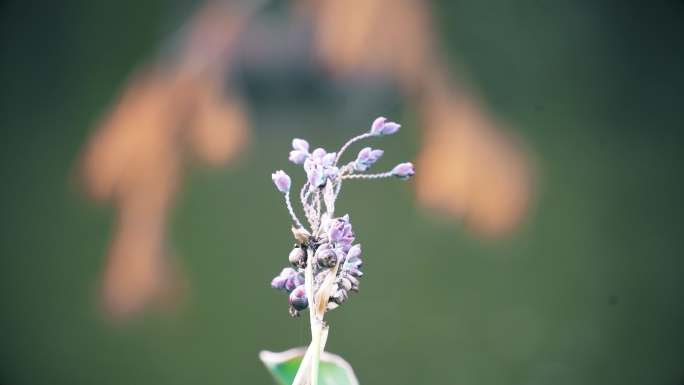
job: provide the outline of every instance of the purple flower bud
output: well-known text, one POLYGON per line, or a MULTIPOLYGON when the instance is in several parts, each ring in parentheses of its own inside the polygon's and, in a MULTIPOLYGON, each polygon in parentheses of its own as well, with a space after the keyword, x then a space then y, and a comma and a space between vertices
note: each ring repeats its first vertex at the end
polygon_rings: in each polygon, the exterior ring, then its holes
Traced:
POLYGON ((314 168, 310 168, 307 172, 307 179, 310 184, 316 187, 320 187, 324 185, 326 181, 326 178, 322 171, 321 171, 319 167, 312 167, 314 168))
POLYGON ((348 260, 352 260, 360 257, 362 249, 361 248, 361 244, 357 244, 353 246, 352 246, 348 252, 347 254, 347 258, 348 260))
POLYGON ((328 167, 332 166, 335 161, 336 155, 335 151, 331 153, 328 153, 324 155, 321 159, 321 163, 324 167, 328 167))
POLYGON ((295 282, 295 279, 296 275, 289 276, 285 283, 285 287, 286 291, 290 292, 294 290, 297 286, 295 282))
POLYGON ((300 285, 295 288, 291 293, 289 297, 289 303, 295 310, 302 311, 308 307, 308 300, 306 295, 306 291, 304 285, 300 285))
POLYGON ((338 255, 334 249, 327 249, 316 253, 316 260, 319 266, 323 268, 336 266, 338 258, 337 255, 338 255))
POLYGON ((359 286, 359 280, 355 277, 350 275, 346 275, 346 277, 344 277, 350 281, 352 286, 351 289, 353 291, 358 292, 359 286))
POLYGON ((292 142, 292 149, 297 150, 308 154, 309 147, 309 143, 305 140, 297 138, 294 138, 292 142))
POLYGON ((337 178, 339 174, 339 168, 337 167, 329 167, 325 169, 325 176, 330 179, 333 180, 337 178))
POLYGON ((328 237, 331 242, 333 242, 345 252, 349 250, 354 239, 354 235, 351 224, 349 222, 349 215, 344 216, 339 218, 334 219, 331 223, 328 232, 328 237))
POLYGON ((272 179, 278 190, 283 193, 288 193, 290 189, 291 183, 291 179, 284 171, 280 170, 272 174, 272 179))
POLYGON ((356 244, 349 249, 344 265, 342 267, 342 271, 350 271, 353 269, 358 269, 362 266, 362 261, 360 257, 361 255, 361 244, 356 244))
POLYGON ((330 241, 335 242, 339 241, 342 238, 343 234, 343 229, 337 226, 333 226, 330 230, 328 235, 330 241))
POLYGON ((357 156, 357 162, 367 162, 370 156, 372 150, 370 147, 366 147, 359 151, 359 152, 357 156))
POLYGON ((300 150, 294 150, 290 151, 289 159, 292 163, 300 165, 303 164, 308 157, 308 153, 305 152, 300 150))
POLYGON ((285 285, 288 277, 284 277, 279 275, 279 276, 274 277, 271 282, 271 287, 275 289, 281 290, 285 290, 285 285))
POLYGON ((327 153, 323 148, 316 148, 312 153, 312 157, 315 159, 320 161, 327 153))
POLYGON ((407 179, 415 174, 414 167, 412 163, 408 162, 404 163, 402 163, 394 167, 392 171, 392 175, 402 179, 407 179))
POLYGON ((343 267, 343 270, 348 271, 352 269, 359 269, 362 265, 362 260, 359 256, 352 258, 347 258, 343 267))
POLYGON ((287 267, 282 270, 279 275, 274 278, 271 282, 271 286, 276 289, 290 291, 286 287, 288 280, 297 273, 294 269, 287 267))
POLYGON ((370 133, 378 136, 385 135, 389 135, 393 134, 397 132, 401 126, 394 122, 388 122, 386 118, 382 117, 378 117, 373 123, 371 127, 370 133))
POLYGON ((295 247, 290 253, 288 258, 290 263, 296 266, 300 267, 304 267, 306 263, 306 255, 303 249, 298 247, 295 247))
POLYGON ((373 122, 371 126, 370 133, 374 135, 381 135, 381 132, 384 126, 387 119, 383 117, 377 117, 373 122))
POLYGON ((293 281, 297 287, 298 286, 303 285, 305 282, 305 276, 303 271, 301 272, 296 274, 293 281))
POLYGON ((384 125, 382 132, 382 135, 391 135, 397 132, 401 126, 400 124, 393 122, 389 122, 384 125))
POLYGON ((381 157, 384 153, 384 151, 378 149, 374 150, 369 147, 364 147, 359 153, 354 163, 354 168, 358 171, 365 171, 381 157))

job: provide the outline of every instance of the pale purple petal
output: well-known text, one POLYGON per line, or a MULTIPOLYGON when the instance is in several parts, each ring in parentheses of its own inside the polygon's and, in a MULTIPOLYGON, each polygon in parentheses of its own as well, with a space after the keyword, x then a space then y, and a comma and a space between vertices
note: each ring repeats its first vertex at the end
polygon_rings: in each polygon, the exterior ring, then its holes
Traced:
POLYGON ((349 260, 357 258, 361 255, 361 250, 362 252, 361 245, 359 244, 355 244, 357 245, 352 246, 349 251, 347 255, 347 257, 349 260))
POLYGON ((312 157, 315 159, 320 161, 327 153, 323 148, 316 148, 312 153, 312 157))
POLYGON ((281 290, 285 290, 285 285, 288 278, 279 275, 272 279, 271 283, 271 287, 275 289, 281 290))
POLYGON ((329 237, 330 241, 335 242, 339 241, 342 237, 343 235, 343 231, 340 227, 334 226, 330 229, 329 233, 329 237))
POLYGON ((322 157, 321 162, 321 164, 325 167, 327 167, 332 166, 335 161, 336 155, 335 151, 331 153, 328 153, 322 157))
POLYGON ((338 177, 339 173, 339 168, 337 167, 328 167, 327 169, 326 167, 325 173, 326 177, 332 180, 336 179, 338 177))
POLYGON ((315 167, 310 169, 307 173, 308 182, 312 185, 316 187, 320 187, 324 185, 326 180, 325 176, 321 170, 317 167, 315 167))
POLYGON ((398 177, 402 179, 406 179, 414 175, 415 173, 413 164, 409 162, 405 162, 407 163, 402 163, 394 167, 392 171, 392 175, 398 177))
POLYGON ((382 156, 384 152, 378 149, 374 150, 369 147, 361 149, 354 163, 354 168, 358 171, 362 172, 366 171, 382 156))
POLYGON ((370 160, 371 158, 373 162, 375 162, 381 158, 384 153, 384 151, 380 149, 375 149, 374 151, 373 149, 370 155, 370 160))
POLYGON ((359 151, 357 158, 357 162, 365 162, 370 158, 372 151, 373 150, 369 147, 366 147, 359 151))
POLYGON ((290 189, 291 183, 291 179, 284 171, 280 170, 272 174, 272 179, 278 190, 283 193, 288 193, 290 189))
POLYGON ((370 133, 374 135, 382 135, 382 130, 384 126, 387 119, 383 117, 377 117, 373 122, 371 126, 370 133))
POLYGON ((294 138, 292 142, 292 147, 294 150, 298 150, 304 152, 304 153, 308 153, 309 147, 309 143, 305 140, 297 138, 294 138))
POLYGON ((296 275, 291 275, 293 276, 288 277, 285 283, 285 289, 289 292, 293 291, 297 285, 295 281, 296 279, 295 280, 296 275))
POLYGON ((382 129, 381 135, 389 135, 393 134, 397 132, 401 126, 400 124, 393 122, 386 122, 382 129))
POLYGON ((300 150, 294 150, 290 151, 289 159, 292 163, 300 165, 304 163, 308 156, 309 155, 305 152, 300 150))

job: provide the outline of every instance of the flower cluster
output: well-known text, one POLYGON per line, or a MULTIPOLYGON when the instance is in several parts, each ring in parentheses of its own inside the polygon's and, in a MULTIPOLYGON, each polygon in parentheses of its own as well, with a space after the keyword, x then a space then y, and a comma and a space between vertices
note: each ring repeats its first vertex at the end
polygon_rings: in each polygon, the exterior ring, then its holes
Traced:
POLYGON ((293 233, 297 242, 288 257, 291 267, 286 267, 271 282, 272 287, 289 293, 290 314, 295 316, 310 306, 322 320, 322 314, 337 307, 347 301, 349 294, 359 290, 359 279, 362 275, 361 244, 355 243, 355 235, 348 215, 334 217, 335 202, 341 190, 342 182, 348 179, 377 179, 393 177, 407 179, 415 174, 412 163, 401 163, 389 171, 375 174, 365 174, 380 158, 384 152, 370 147, 361 149, 355 159, 345 164, 340 163, 341 156, 354 143, 362 139, 393 134, 399 130, 400 125, 381 117, 373 122, 369 131, 351 139, 336 152, 328 152, 322 148, 317 148, 310 152, 309 143, 302 139, 293 139, 289 159, 292 163, 303 166, 307 179, 298 195, 309 226, 309 230, 302 224, 293 210, 290 198, 291 179, 283 170, 271 174, 275 186, 285 197, 287 208, 293 222, 293 233))

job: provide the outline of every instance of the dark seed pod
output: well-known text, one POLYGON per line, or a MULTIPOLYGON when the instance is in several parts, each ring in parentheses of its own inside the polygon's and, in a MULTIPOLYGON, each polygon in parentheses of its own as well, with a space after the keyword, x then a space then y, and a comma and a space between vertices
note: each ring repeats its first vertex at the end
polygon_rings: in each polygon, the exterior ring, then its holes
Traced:
POLYGON ((304 271, 300 271, 302 272, 299 272, 294 276, 293 281, 296 287, 297 286, 304 285, 305 281, 305 276, 304 271))
POLYGON ((300 268, 305 268, 306 264, 306 255, 305 250, 299 247, 295 247, 290 253, 288 258, 291 264, 300 268))
POLYGON ((335 266, 337 263, 337 255, 334 250, 330 249, 323 250, 319 250, 316 254, 316 260, 319 267, 324 268, 329 268, 335 266))
POLYGON ((291 293, 289 297, 289 303, 295 310, 300 311, 305 310, 308 306, 308 301, 305 290, 304 285, 300 285, 294 289, 291 293))
POLYGON ((354 286, 358 286, 359 284, 359 280, 355 277, 351 275, 345 275, 345 278, 350 281, 351 285, 354 286))
POLYGON ((343 277, 338 280, 340 287, 347 291, 352 289, 352 282, 348 279, 343 277))
POLYGON ((298 286, 296 283, 296 274, 294 274, 289 277, 288 278, 285 283, 285 289, 287 292, 291 292, 298 286))
POLYGON ((348 292, 341 288, 331 297, 331 300, 338 304, 343 304, 348 298, 348 292))

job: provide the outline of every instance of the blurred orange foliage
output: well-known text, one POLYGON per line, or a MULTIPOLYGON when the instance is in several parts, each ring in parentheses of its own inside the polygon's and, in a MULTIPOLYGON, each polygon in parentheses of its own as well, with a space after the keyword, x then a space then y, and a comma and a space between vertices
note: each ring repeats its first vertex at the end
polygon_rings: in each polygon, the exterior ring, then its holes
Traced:
POLYGON ((417 200, 426 205, 465 220, 475 232, 493 237, 507 234, 519 223, 527 209, 531 191, 532 180, 529 161, 520 144, 515 141, 465 88, 453 82, 437 49, 438 45, 432 27, 434 22, 427 2, 414 0, 349 0, 342 2, 334 0, 304 0, 299 3, 299 13, 313 18, 316 29, 315 42, 320 58, 336 76, 353 76, 360 72, 375 72, 391 76, 418 110, 423 141, 417 163, 417 200))
POLYGON ((115 317, 124 317, 137 311, 150 302, 177 294, 180 287, 169 261, 166 237, 167 214, 180 183, 184 149, 188 146, 194 155, 207 164, 215 166, 225 165, 246 145, 248 134, 248 118, 240 99, 223 90, 227 63, 241 24, 246 18, 245 11, 216 2, 202 9, 186 26, 187 42, 173 59, 152 63, 132 77, 119 100, 96 129, 86 149, 82 163, 83 173, 87 188, 95 199, 113 201, 118 211, 117 224, 103 281, 103 303, 106 310, 115 317))

